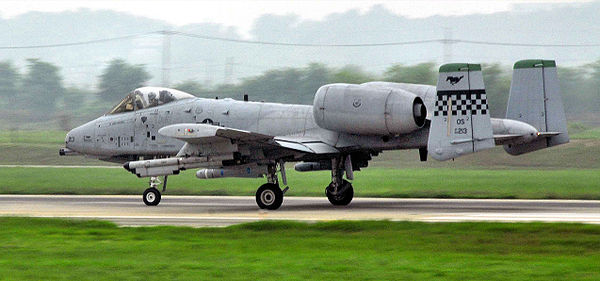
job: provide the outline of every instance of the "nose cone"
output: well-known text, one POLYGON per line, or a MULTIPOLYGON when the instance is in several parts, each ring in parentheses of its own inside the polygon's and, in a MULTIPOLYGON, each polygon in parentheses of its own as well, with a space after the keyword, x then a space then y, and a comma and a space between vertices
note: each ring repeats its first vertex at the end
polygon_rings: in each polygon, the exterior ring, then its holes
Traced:
POLYGON ((68 132, 65 139, 65 144, 67 148, 80 153, 89 153, 93 146, 95 123, 94 121, 85 124, 81 126, 75 128, 68 132))

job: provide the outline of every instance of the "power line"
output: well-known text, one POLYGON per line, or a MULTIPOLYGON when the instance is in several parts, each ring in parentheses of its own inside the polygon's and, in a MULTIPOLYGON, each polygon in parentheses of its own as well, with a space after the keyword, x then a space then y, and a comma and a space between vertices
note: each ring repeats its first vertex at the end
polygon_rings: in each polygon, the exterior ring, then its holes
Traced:
POLYGON ((596 47, 600 46, 600 43, 586 44, 542 44, 524 43, 502 42, 487 41, 467 40, 446 38, 442 39, 433 39, 409 41, 395 42, 369 43, 337 44, 302 43, 290 43, 266 41, 249 40, 225 38, 221 37, 196 34, 174 31, 166 31, 172 34, 187 37, 209 40, 251 44, 285 46, 314 47, 368 47, 387 46, 408 45, 432 43, 442 43, 446 44, 453 43, 459 43, 485 45, 509 46, 532 47, 596 47))
POLYGON ((261 45, 303 47, 370 47, 389 46, 412 45, 435 43, 440 43, 445 44, 456 43, 482 45, 509 46, 518 47, 557 47, 561 48, 582 47, 599 47, 600 43, 578 44, 551 44, 523 43, 488 41, 442 38, 444 39, 433 39, 406 41, 371 43, 332 44, 312 43, 291 43, 268 41, 253 40, 237 39, 188 33, 176 31, 169 31, 161 30, 131 35, 84 41, 63 43, 39 45, 7 46, 0 46, 0 50, 28 49, 45 48, 64 47, 93 44, 136 38, 144 36, 157 34, 164 35, 175 35, 185 37, 216 41, 261 45))
POLYGON ((252 40, 236 39, 211 36, 197 34, 185 33, 183 32, 171 31, 172 34, 187 37, 209 40, 221 41, 239 43, 254 44, 263 45, 286 46, 311 47, 357 47, 380 46, 407 45, 417 44, 434 43, 442 41, 438 39, 423 40, 396 42, 372 43, 348 44, 330 44, 308 43, 288 43, 280 42, 262 41, 252 40))
POLYGON ((147 32, 149 33, 144 33, 132 35, 100 39, 84 41, 65 43, 52 44, 38 45, 12 46, 0 46, 0 50, 19 49, 29 49, 46 48, 63 47, 83 45, 94 44, 122 40, 129 39, 154 34, 158 32, 147 32))
POLYGON ((543 44, 523 43, 501 42, 478 41, 474 40, 462 40, 449 40, 458 43, 465 43, 469 44, 488 45, 506 46, 527 47, 596 47, 600 46, 600 44, 596 43, 586 44, 543 44))

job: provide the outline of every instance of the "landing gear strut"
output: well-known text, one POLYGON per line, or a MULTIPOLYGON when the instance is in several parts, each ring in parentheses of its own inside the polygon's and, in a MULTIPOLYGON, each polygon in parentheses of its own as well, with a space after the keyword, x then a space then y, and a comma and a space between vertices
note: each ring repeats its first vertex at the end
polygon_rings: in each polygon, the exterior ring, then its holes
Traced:
POLYGON ((161 192, 156 188, 163 182, 163 186, 162 191, 166 191, 167 177, 166 175, 164 178, 164 182, 160 181, 158 177, 151 177, 150 180, 149 185, 150 187, 144 191, 143 196, 143 201, 146 205, 151 206, 155 206, 159 204, 161 200, 161 192))
MULTIPOLYGON (((276 172, 277 172, 276 165, 275 163, 268 165, 267 170, 267 180, 268 182, 260 186, 257 190, 255 195, 257 204, 261 209, 276 210, 282 205, 283 201, 284 194, 289 188, 287 187, 283 190, 281 190, 276 172)), ((279 162, 280 169, 282 176, 282 181, 285 186, 288 183, 285 174, 285 169, 282 161, 279 162)))
POLYGON ((332 158, 332 168, 331 172, 332 176, 332 181, 326 189, 326 195, 331 204, 339 206, 343 206, 347 205, 352 201, 354 193, 351 183, 343 179, 344 170, 346 173, 346 177, 351 180, 353 179, 352 166, 351 160, 349 155, 345 157, 345 161, 340 161, 344 158, 332 158))

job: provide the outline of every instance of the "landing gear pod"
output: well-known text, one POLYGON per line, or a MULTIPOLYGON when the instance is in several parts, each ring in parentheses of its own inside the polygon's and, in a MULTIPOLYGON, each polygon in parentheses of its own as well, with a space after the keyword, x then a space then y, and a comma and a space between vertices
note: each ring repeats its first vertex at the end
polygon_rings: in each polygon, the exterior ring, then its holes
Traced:
POLYGON ((366 135, 390 135, 410 133, 422 127, 426 119, 426 108, 421 98, 412 93, 398 89, 387 89, 351 84, 332 84, 321 87, 316 93, 313 106, 313 113, 315 121, 320 127, 334 131, 366 135))
POLYGON ((225 178, 229 177, 248 178, 256 178, 263 177, 267 172, 267 168, 264 166, 260 166, 253 164, 237 166, 215 169, 201 169, 196 172, 196 177, 200 179, 225 178))

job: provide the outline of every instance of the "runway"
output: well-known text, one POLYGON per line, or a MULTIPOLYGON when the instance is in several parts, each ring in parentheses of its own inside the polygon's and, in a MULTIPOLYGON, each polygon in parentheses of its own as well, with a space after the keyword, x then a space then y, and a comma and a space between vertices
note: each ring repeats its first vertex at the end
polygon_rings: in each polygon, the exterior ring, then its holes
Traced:
POLYGON ((204 196, 174 196, 164 195, 159 206, 150 207, 143 204, 141 196, 88 196, 66 195, 0 195, 0 216, 60 217, 61 218, 109 220, 123 226, 168 225, 181 225, 198 227, 209 226, 222 226, 262 220, 296 220, 309 222, 335 220, 376 220, 442 222, 479 221, 522 222, 536 221, 545 222, 570 222, 600 224, 600 201, 570 200, 513 200, 481 199, 401 199, 355 198, 349 206, 339 207, 330 205, 326 198, 300 197, 286 197, 281 208, 275 211, 260 210, 256 205, 254 197, 204 196))

